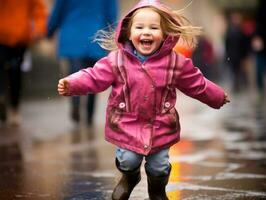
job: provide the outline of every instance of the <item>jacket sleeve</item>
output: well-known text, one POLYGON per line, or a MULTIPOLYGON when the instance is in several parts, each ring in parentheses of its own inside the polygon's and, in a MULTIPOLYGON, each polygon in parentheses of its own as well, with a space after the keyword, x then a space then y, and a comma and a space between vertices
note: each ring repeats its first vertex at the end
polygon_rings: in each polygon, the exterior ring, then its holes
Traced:
POLYGON ((89 67, 85 69, 83 69, 65 78, 69 81, 69 91, 68 96, 79 95, 86 95, 89 93, 97 93, 105 90, 110 86, 111 86, 115 79, 113 68, 108 59, 108 57, 103 57, 105 58, 100 59, 94 66, 93 68, 89 67))
POLYGON ((191 59, 178 55, 178 59, 176 69, 174 75, 174 83, 177 88, 181 91, 187 95, 200 101, 208 105, 213 108, 219 109, 224 103, 225 94, 223 89, 214 83, 204 77, 200 70, 194 66, 191 60, 191 59))
POLYGON ((105 10, 102 12, 105 13, 106 21, 109 25, 113 26, 115 22, 116 23, 119 11, 119 9, 118 0, 112 0, 114 1, 106 0, 105 3, 105 10))
POLYGON ((62 18, 63 12, 64 3, 63 0, 55 0, 55 2, 52 9, 50 14, 49 17, 47 25, 47 35, 48 37, 52 37, 55 32, 61 25, 62 18))
POLYGON ((33 35, 34 38, 38 38, 43 37, 45 36, 47 31, 46 28, 47 18, 48 14, 46 5, 44 1, 42 0, 34 0, 32 4, 32 16, 34 20, 33 35))

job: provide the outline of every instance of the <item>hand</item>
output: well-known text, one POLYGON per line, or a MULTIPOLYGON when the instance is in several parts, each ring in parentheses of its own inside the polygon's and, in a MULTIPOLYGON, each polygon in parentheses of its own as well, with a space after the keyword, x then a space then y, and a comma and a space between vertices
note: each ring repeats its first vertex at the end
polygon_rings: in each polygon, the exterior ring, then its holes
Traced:
POLYGON ((58 83, 58 93, 61 95, 66 96, 69 91, 69 82, 65 79, 60 79, 58 83))
POLYGON ((225 93, 224 96, 224 102, 223 103, 225 104, 230 102, 230 101, 229 97, 227 93, 225 93))

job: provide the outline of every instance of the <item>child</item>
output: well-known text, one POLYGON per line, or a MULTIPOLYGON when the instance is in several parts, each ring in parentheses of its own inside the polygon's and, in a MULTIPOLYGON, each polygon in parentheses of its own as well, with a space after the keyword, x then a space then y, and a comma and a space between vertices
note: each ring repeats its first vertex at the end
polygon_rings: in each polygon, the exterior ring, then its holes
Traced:
MULTIPOLYGON (((180 127, 178 114, 175 109, 176 97, 176 88, 188 95, 214 108, 218 109, 229 100, 223 89, 206 79, 198 69, 193 66, 192 61, 172 51, 180 36, 190 42, 199 31, 197 27, 183 25, 183 18, 177 13, 172 11, 158 1, 142 0, 120 21, 116 30, 115 39, 118 49, 112 51, 108 56, 101 59, 91 68, 84 69, 63 79, 59 80, 58 89, 59 94, 64 96, 77 95, 85 95, 90 92, 95 93, 103 91, 112 85, 112 91, 108 101, 105 132, 106 140, 116 145, 116 166, 122 174, 122 178, 114 189, 112 196, 112 200, 124 200, 128 199, 133 189, 141 179, 140 166, 144 157, 146 161, 145 168, 148 179, 148 192, 151 200, 167 200, 165 189, 171 169, 168 152, 170 147, 180 140, 180 127)), ((98 39, 102 46, 109 49, 114 46, 106 34, 98 39)))

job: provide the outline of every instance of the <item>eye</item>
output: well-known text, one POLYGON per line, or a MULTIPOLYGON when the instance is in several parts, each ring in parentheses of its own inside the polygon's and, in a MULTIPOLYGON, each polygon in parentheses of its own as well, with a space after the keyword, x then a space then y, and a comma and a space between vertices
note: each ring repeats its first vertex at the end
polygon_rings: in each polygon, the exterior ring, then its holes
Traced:
POLYGON ((160 28, 156 26, 154 26, 150 28, 153 30, 158 30, 160 28))
POLYGON ((142 29, 142 26, 135 26, 136 29, 142 29))

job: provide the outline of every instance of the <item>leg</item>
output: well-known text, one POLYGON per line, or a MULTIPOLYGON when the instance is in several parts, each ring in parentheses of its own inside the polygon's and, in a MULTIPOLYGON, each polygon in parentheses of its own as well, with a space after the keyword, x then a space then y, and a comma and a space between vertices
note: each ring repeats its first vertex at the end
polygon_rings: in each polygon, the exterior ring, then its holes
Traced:
POLYGON ((122 176, 119 182, 114 189, 112 196, 112 200, 128 200, 131 193, 136 185, 140 182, 141 176, 140 171, 140 167, 143 157, 143 156, 128 150, 118 148, 116 152, 116 165, 118 169, 122 174, 122 176))
MULTIPOLYGON (((95 104, 96 94, 89 94, 87 98, 87 121, 88 125, 91 125, 93 123, 93 119, 95 104)), ((91 59, 87 59, 82 62, 82 67, 85 68, 89 67, 93 67, 96 62, 96 60, 91 59)))
POLYGON ((264 74, 266 66, 266 57, 265 59, 264 55, 258 54, 256 57, 256 70, 257 80, 256 78, 257 82, 257 87, 260 94, 263 94, 264 90, 264 74))
POLYGON ((21 65, 23 60, 25 49, 25 47, 19 46, 11 49, 10 60, 8 60, 8 70, 7 68, 9 84, 8 90, 10 102, 11 109, 10 110, 10 114, 9 123, 12 125, 19 125, 21 120, 20 118, 19 111, 20 102, 21 98, 22 84, 22 76, 21 65))
POLYGON ((88 94, 87 107, 87 121, 88 125, 92 124, 93 122, 93 118, 95 103, 95 99, 96 95, 94 94, 88 94))
POLYGON ((148 182, 148 191, 150 199, 151 200, 168 200, 168 198, 166 194, 165 188, 168 182, 171 169, 171 166, 169 162, 169 149, 164 149, 158 152, 147 156, 146 158, 145 169, 147 174, 148 182))
MULTIPOLYGON (((80 98, 79 96, 75 96, 71 98, 71 118, 73 121, 78 123, 80 120, 80 98)), ((81 69, 82 62, 78 59, 69 59, 69 74, 75 73, 81 69)))
POLYGON ((10 66, 10 68, 8 70, 9 88, 10 102, 12 109, 17 110, 18 110, 20 102, 21 93, 22 85, 21 81, 22 77, 22 73, 20 68, 20 64, 18 65, 10 66))
POLYGON ((6 81, 7 76, 5 68, 6 62, 6 58, 7 50, 4 46, 0 45, 0 121, 1 121, 5 122, 7 118, 6 103, 6 91, 7 79, 6 81))
POLYGON ((233 91, 237 93, 238 92, 240 92, 240 79, 241 73, 240 69, 241 65, 240 67, 240 63, 237 59, 236 61, 232 61, 232 65, 231 66, 232 70, 233 86, 233 91))
MULTIPOLYGON (((5 66, 4 61, 3 63, 1 58, 0 63, 0 121, 1 121, 5 122, 7 118, 6 103, 5 89, 6 87, 6 70, 4 68, 4 64, 5 66)), ((0 53, 1 55, 1 50, 0 53)))
POLYGON ((78 123, 80 120, 80 97, 78 96, 74 96, 73 98, 72 96, 71 102, 72 102, 71 106, 72 104, 71 109, 71 117, 73 121, 78 123))
MULTIPOLYGON (((0 48, 0 52, 1 56, 0 58, 1 68, 1 72, 2 74, 0 78, 0 84, 2 85, 0 91, 0 97, 0 101, 6 101, 7 97, 5 96, 9 95, 9 102, 11 107, 10 120, 9 120, 12 125, 18 125, 20 120, 19 117, 19 112, 18 114, 19 109, 21 89, 21 77, 22 73, 20 67, 20 66, 22 62, 25 50, 25 47, 20 46, 11 48, 6 46, 1 45, 0 48)), ((7 109, 2 106, 6 106, 5 102, 4 104, 0 102, 1 106, 0 105, 2 111, 7 109)))

